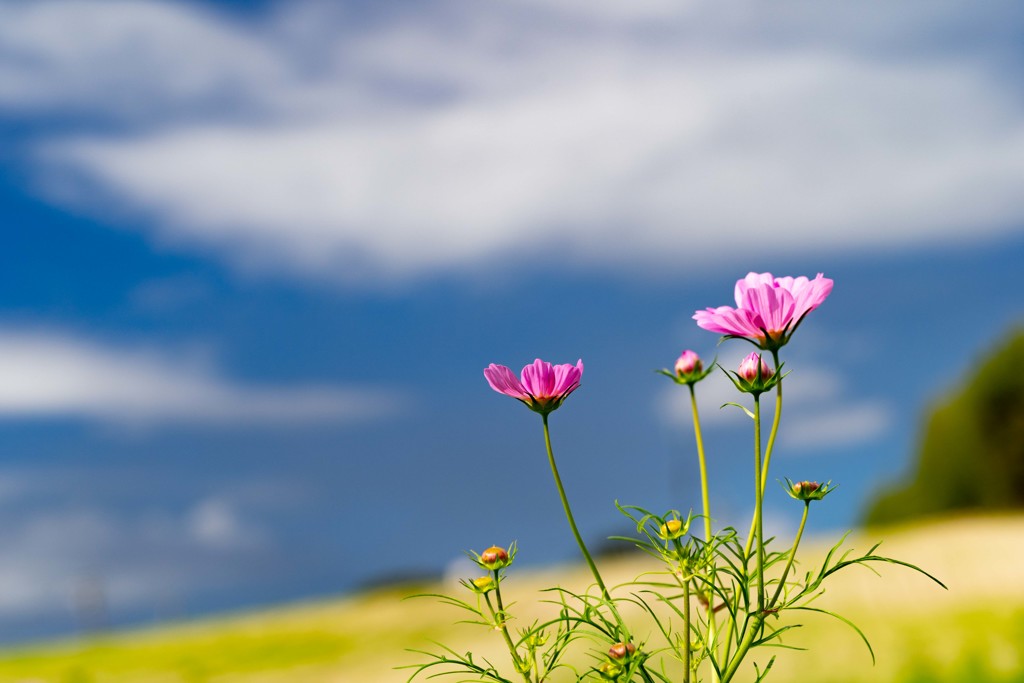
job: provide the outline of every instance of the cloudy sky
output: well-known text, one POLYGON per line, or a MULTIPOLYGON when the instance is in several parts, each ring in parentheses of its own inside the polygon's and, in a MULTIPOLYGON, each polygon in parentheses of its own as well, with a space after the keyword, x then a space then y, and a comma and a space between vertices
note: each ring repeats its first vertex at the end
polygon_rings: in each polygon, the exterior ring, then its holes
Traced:
MULTIPOLYGON (((564 477, 586 535, 595 541, 622 530, 614 499, 660 510, 696 506, 695 461, 684 394, 653 373, 688 347, 731 366, 749 349, 695 328, 693 310, 731 303, 733 282, 750 270, 834 277, 835 293, 806 322, 784 356, 791 374, 775 475, 841 481, 813 527, 839 531, 855 523, 873 487, 907 469, 922 412, 1024 315, 1018 284, 1024 259, 1024 104, 1021 5, 1015 2, 714 2, 707 0, 504 0, 496 2, 183 2, 143 0, 0 0, 0 543, 0 640, 69 633, 91 624, 144 622, 317 595, 441 569, 463 550, 518 539, 524 563, 541 564, 575 556, 545 464, 537 417, 487 388, 480 370, 492 361, 519 367, 535 358, 587 363, 582 389, 551 419, 564 477)), ((747 515, 748 420, 717 408, 734 397, 720 377, 701 386, 718 517, 724 525, 747 515)), ((777 489, 767 500, 772 525, 785 532, 794 511, 777 489)))

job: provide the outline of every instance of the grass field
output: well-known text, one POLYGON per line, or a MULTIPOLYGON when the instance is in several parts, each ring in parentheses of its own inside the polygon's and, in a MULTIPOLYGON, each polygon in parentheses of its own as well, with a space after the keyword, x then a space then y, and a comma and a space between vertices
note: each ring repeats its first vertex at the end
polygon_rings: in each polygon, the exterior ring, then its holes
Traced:
MULTIPOLYGON (((849 543, 860 550, 882 537, 889 555, 921 565, 949 585, 949 592, 904 569, 885 566, 880 577, 857 567, 838 577, 820 603, 856 621, 871 639, 879 659, 874 667, 860 639, 844 625, 824 618, 809 620, 785 644, 813 648, 808 651, 776 650, 779 658, 769 680, 850 683, 865 681, 989 683, 1024 683, 1024 516, 952 518, 917 526, 862 533, 849 543)), ((234 616, 106 635, 85 641, 55 642, 0 653, 0 683, 399 683, 410 674, 393 668, 419 660, 408 648, 431 649, 431 639, 502 662, 507 658, 498 635, 481 627, 451 624, 461 615, 428 599, 402 600, 406 594, 439 590, 440 586, 415 586, 234 616)), ((536 602, 541 588, 556 584, 571 588, 586 585, 586 575, 576 566, 533 572, 513 572, 505 585, 519 621, 527 624, 545 611, 536 602)), ((622 582, 651 567, 644 557, 607 560, 602 566, 609 583, 622 582)))

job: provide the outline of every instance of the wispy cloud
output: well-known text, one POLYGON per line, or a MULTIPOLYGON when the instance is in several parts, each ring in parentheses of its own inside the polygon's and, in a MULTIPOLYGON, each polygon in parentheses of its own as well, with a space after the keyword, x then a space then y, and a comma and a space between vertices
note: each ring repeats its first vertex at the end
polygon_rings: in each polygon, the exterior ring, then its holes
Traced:
POLYGON ((201 359, 150 349, 107 345, 61 333, 0 330, 0 418, 68 417, 127 424, 146 424, 167 422, 291 424, 306 422, 347 421, 374 418, 393 411, 399 403, 396 394, 374 388, 323 386, 270 386, 229 380, 201 359))
POLYGON ((962 241, 1020 230, 1024 203, 1016 181, 1024 172, 1024 109, 1011 93, 991 43, 1005 32, 999 16, 1016 11, 1010 3, 958 10, 926 1, 852 13, 844 2, 827 2, 769 16, 753 2, 726 9, 718 3, 613 2, 439 3, 401 6, 371 21, 354 21, 323 4, 297 3, 255 22, 238 22, 183 4, 90 0, 7 6, 0 30, 0 100, 11 110, 54 111, 69 104, 109 120, 135 122, 122 132, 38 137, 32 148, 42 184, 55 200, 135 216, 131 222, 182 248, 212 253, 238 266, 362 282, 477 269, 560 247, 578 267, 675 268, 681 248, 709 263, 729 257, 734 244, 757 243, 760 250, 876 249, 962 241), (60 28, 78 21, 95 22, 102 32, 71 31, 60 28), (947 27, 958 27, 959 43, 944 43, 947 27))
POLYGON ((255 557, 263 558, 274 553, 270 539, 225 500, 211 498, 183 511, 149 511, 138 516, 116 515, 94 508, 65 508, 15 516, 0 532, 0 538, 6 550, 0 561, 0 622, 33 615, 69 614, 81 619, 90 615, 73 613, 93 608, 118 612, 144 607, 155 608, 168 599, 182 600, 196 591, 211 590, 240 575, 240 569, 255 557), (87 598, 101 601, 97 604, 77 604, 87 598))
POLYGON ((864 401, 830 406, 804 414, 794 416, 780 432, 780 440, 783 445, 798 450, 807 450, 817 446, 828 447, 854 444, 868 441, 885 433, 892 423, 890 406, 883 401, 864 401))

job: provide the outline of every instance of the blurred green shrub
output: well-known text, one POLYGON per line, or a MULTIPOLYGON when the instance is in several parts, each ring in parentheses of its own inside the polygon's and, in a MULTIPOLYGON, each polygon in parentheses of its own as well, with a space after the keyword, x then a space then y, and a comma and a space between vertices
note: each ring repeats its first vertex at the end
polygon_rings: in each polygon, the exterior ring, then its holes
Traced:
POLYGON ((919 452, 911 479, 883 490, 868 508, 865 518, 867 524, 889 523, 909 518, 956 510, 992 510, 1024 507, 1024 327, 1011 331, 998 347, 981 361, 963 384, 933 406, 926 418, 919 452))

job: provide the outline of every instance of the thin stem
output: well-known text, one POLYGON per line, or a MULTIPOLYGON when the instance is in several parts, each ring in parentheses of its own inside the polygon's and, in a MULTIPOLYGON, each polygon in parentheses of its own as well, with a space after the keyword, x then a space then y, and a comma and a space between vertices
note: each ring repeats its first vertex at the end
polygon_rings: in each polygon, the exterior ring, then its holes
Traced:
POLYGON ((758 613, 763 613, 764 609, 765 596, 763 571, 764 567, 763 505, 762 469, 761 454, 761 431, 760 396, 754 394, 754 420, 755 424, 754 445, 755 473, 755 506, 754 517, 756 537, 757 559, 758 609, 758 613))
POLYGON ((683 606, 684 662, 683 683, 690 683, 691 671, 691 664, 690 625, 691 621, 690 608, 690 580, 687 579, 682 582, 683 594, 683 606))
MULTIPOLYGON (((744 549, 744 556, 749 557, 756 537, 757 566, 756 564, 757 579, 758 617, 763 619, 765 604, 765 596, 763 570, 764 566, 764 552, 762 512, 763 502, 761 443, 761 416, 759 394, 754 394, 754 412, 755 432, 754 437, 755 505, 750 531, 744 549)), ((727 623, 725 650, 725 659, 730 662, 729 667, 737 666, 753 638, 753 633, 762 622, 756 621, 749 632, 745 633, 733 660, 729 660, 730 655, 732 634, 736 626, 733 619, 727 623), (744 642, 749 644, 744 648, 744 642)), ((728 679, 723 673, 722 683, 726 683, 728 679)))
POLYGON ((689 387, 695 436, 699 462, 705 533, 705 539, 710 545, 712 537, 706 460, 695 393, 694 385, 690 383, 689 387))
MULTIPOLYGON (((705 536, 706 542, 710 548, 712 541, 712 532, 706 459, 695 392, 694 384, 690 383, 688 387, 690 392, 693 423, 699 462, 705 536)), ((714 608, 714 588, 715 574, 713 566, 710 572, 711 584, 708 588, 706 596, 707 604, 708 632, 708 647, 713 651, 717 649, 716 637, 717 625, 716 614, 714 608)), ((712 668, 711 673, 712 683, 717 683, 718 677, 717 671, 712 668)))
POLYGON ((520 658, 506 626, 505 615, 500 590, 498 571, 494 570, 495 590, 495 595, 498 607, 496 612, 493 606, 488 593, 484 593, 485 600, 496 626, 502 634, 513 660, 514 667, 520 672, 526 683, 531 683, 528 672, 524 671, 520 658))
MULTIPOLYGON (((765 452, 761 474, 760 482, 762 497, 766 488, 767 480, 770 462, 781 418, 782 404, 782 389, 783 379, 780 378, 776 386, 776 399, 772 424, 765 452)), ((754 525, 756 520, 752 520, 751 528, 745 547, 746 553, 750 552, 755 530, 754 525)), ((774 369, 778 372, 779 361, 778 350, 772 350, 774 369)))
POLYGON ((563 507, 567 519, 574 537, 593 576, 602 594, 604 601, 614 616, 619 626, 624 641, 628 640, 629 634, 612 600, 609 592, 591 555, 586 547, 576 524, 554 459, 548 422, 548 414, 542 416, 545 442, 550 466, 563 507))
POLYGON ((742 641, 739 645, 734 657, 729 663, 721 678, 722 683, 728 683, 736 673, 746 654, 752 644, 762 622, 764 618, 763 613, 753 616, 753 620, 742 641))
POLYGON ((774 608, 784 588, 786 580, 795 560, 796 553, 800 543, 808 517, 810 501, 806 499, 802 518, 788 559, 776 591, 769 603, 769 609, 774 608))
MULTIPOLYGON (((766 488, 769 466, 781 418, 782 398, 783 400, 782 387, 783 381, 781 377, 776 385, 776 400, 773 420, 764 456, 764 464, 762 470, 761 488, 763 493, 766 488)), ((771 350, 775 372, 778 372, 779 364, 779 357, 777 348, 771 350)))

